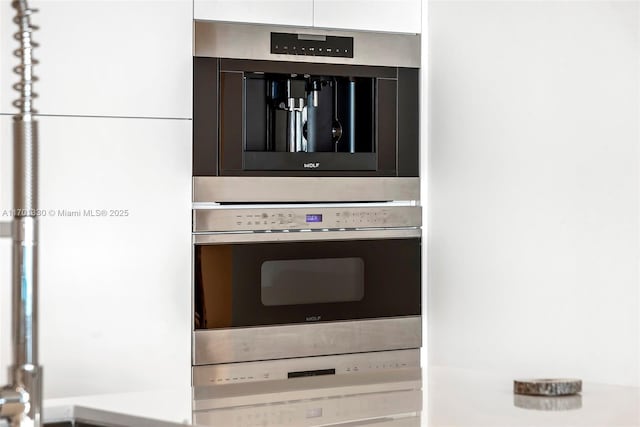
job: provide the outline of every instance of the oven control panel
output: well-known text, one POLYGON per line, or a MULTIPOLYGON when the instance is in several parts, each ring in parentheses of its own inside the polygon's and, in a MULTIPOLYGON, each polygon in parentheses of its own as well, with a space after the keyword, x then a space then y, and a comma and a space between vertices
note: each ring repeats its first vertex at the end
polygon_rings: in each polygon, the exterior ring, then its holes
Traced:
POLYGON ((325 375, 337 375, 354 374, 368 372, 391 372, 396 370, 419 369, 420 365, 420 352, 416 350, 393 350, 378 352, 301 358, 269 360, 257 362, 246 362, 226 364, 200 365, 192 368, 192 378, 194 387, 244 383, 253 383, 261 381, 290 379, 292 372, 333 371, 325 375))
POLYGON ((250 209, 194 209, 193 232, 263 231, 329 231, 376 228, 386 228, 417 227, 421 226, 421 208, 417 206, 392 206, 388 207, 326 207, 274 208, 262 209, 254 207, 250 209))

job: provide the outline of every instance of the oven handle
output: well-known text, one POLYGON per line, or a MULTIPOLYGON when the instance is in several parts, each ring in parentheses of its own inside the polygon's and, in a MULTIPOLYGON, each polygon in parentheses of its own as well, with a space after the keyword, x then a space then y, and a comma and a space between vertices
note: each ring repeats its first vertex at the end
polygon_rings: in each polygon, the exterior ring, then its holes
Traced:
POLYGON ((356 240, 421 238, 421 229, 416 227, 406 227, 408 228, 374 229, 358 229, 339 231, 302 231, 280 232, 238 232, 216 233, 194 233, 192 237, 193 244, 247 243, 252 242, 282 242, 286 241, 297 242, 331 240, 356 240))

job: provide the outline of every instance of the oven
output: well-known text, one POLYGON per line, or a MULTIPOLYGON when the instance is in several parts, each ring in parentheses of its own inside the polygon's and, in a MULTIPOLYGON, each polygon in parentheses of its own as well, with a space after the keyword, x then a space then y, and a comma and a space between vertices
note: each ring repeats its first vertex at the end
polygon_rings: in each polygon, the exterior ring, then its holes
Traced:
POLYGON ((297 178, 293 186, 290 178, 263 178, 248 186, 244 180, 220 185, 219 178, 194 178, 193 242, 194 324, 193 339, 193 385, 219 384, 312 375, 339 374, 369 370, 419 366, 419 350, 421 343, 421 207, 416 204, 419 189, 417 179, 384 179, 371 187, 367 179, 353 178, 350 185, 344 185, 345 178, 324 178, 327 182, 316 182, 319 178, 297 178), (240 203, 240 200, 256 199, 259 194, 268 199, 285 193, 297 200, 307 198, 305 203, 283 201, 240 203), (353 197, 360 187, 359 201, 346 203, 342 199, 353 197), (390 194, 403 195, 405 200, 387 200, 390 194), (288 193, 278 186, 289 185, 288 193))
POLYGON ((192 376, 194 386, 419 367, 421 340, 421 214, 418 169, 418 92, 419 36, 280 27, 197 21, 195 29, 193 155, 193 301, 192 376))

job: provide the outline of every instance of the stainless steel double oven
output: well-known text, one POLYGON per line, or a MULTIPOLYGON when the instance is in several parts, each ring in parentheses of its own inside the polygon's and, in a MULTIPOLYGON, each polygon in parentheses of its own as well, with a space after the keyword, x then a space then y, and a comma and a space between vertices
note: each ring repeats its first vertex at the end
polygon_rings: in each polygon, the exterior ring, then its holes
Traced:
POLYGON ((194 86, 193 301, 193 385, 207 385, 418 366, 421 341, 421 209, 419 205, 418 114, 419 36, 363 33, 208 22, 198 22, 195 29, 194 86))

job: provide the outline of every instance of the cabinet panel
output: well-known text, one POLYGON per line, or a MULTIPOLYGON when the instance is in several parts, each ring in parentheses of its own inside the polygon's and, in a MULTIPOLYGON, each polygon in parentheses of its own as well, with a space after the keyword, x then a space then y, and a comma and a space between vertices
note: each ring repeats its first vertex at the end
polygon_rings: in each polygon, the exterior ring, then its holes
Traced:
POLYGON ((421 33, 421 0, 336 0, 314 0, 314 26, 319 27, 379 31, 410 33, 421 33))
MULTIPOLYGON (((190 213, 191 193, 191 121, 107 118, 40 117, 40 208, 46 212, 39 220, 41 362, 45 368, 45 396, 51 397, 164 388, 188 387, 190 383, 191 277, 190 213), (98 211, 107 209, 106 217, 98 211)), ((9 207, 9 174, 2 168, 2 208, 9 207)), ((0 272, 4 278, 9 265, 8 248, 1 246, 0 272)), ((5 157, 11 158, 10 139, 2 138, 1 162, 5 166, 5 157)), ((2 136, 10 136, 10 116, 0 116, 2 136)))
POLYGON ((309 27, 313 25, 313 0, 194 0, 194 19, 208 20, 257 23, 302 26, 309 27))
MULTIPOLYGON (((192 2, 188 0, 120 1, 97 0, 93 1, 38 0, 29 3, 40 11, 33 15, 32 22, 41 28, 32 36, 40 46, 33 53, 40 62, 34 72, 40 79, 34 88, 39 95, 35 106, 41 114, 141 117, 191 117, 192 2)), ((14 12, 9 0, 0 0, 0 112, 12 114, 11 100, 15 98, 15 92, 9 88, 18 79, 10 70, 18 61, 10 52, 19 45, 12 37, 15 26, 11 22, 14 12)))

